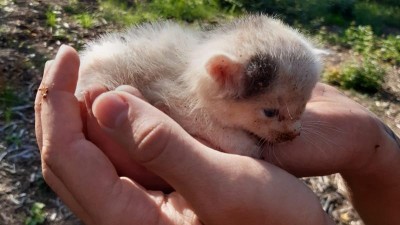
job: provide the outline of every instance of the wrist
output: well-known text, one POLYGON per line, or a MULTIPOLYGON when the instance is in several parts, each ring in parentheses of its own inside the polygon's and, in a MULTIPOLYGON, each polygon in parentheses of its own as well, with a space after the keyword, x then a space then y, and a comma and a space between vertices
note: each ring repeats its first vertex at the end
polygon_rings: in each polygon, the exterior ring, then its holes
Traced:
POLYGON ((400 194, 398 190, 400 190, 400 143, 399 139, 391 129, 377 119, 379 134, 379 141, 375 147, 375 151, 371 154, 370 159, 364 166, 356 170, 343 172, 342 175, 348 187, 349 194, 354 206, 366 224, 378 224, 382 225, 391 224, 398 224, 400 220, 397 215, 400 207, 400 194))
MULTIPOLYGON (((400 140, 397 136, 388 126, 378 119, 375 119, 377 133, 376 131, 377 136, 376 141, 369 149, 365 149, 358 154, 364 154, 364 156, 360 155, 360 161, 358 166, 354 166, 354 169, 341 172, 341 174, 351 180, 353 179, 371 181, 371 179, 382 180, 388 181, 387 176, 398 173, 400 170, 400 140)), ((377 184, 375 181, 375 184, 381 187, 385 182, 377 184)), ((357 165, 358 164, 355 160, 354 164, 357 165)), ((354 159, 357 160, 357 155, 354 159)), ((400 182, 400 178, 399 180, 396 182, 400 182)))

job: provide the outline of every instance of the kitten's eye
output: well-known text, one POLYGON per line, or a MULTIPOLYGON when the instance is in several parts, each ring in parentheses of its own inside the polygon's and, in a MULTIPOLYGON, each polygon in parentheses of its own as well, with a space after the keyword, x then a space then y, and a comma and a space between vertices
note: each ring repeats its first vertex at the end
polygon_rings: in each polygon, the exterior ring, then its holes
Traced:
POLYGON ((279 115, 279 110, 277 109, 264 109, 263 112, 264 110, 264 115, 267 117, 271 118, 276 116, 279 115))

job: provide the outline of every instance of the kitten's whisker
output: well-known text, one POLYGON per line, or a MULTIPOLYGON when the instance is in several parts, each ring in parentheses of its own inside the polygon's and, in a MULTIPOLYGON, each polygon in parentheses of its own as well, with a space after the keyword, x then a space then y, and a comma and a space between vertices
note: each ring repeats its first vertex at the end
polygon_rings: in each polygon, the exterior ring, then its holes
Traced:
POLYGON ((332 141, 328 138, 326 138, 323 134, 323 133, 315 131, 314 134, 315 135, 317 136, 322 140, 329 144, 331 144, 337 146, 338 146, 337 143, 336 143, 332 141))
POLYGON ((322 121, 308 121, 302 124, 303 127, 317 128, 320 128, 322 126, 325 128, 339 132, 345 132, 341 129, 336 128, 338 127, 333 126, 326 122, 322 121))
POLYGON ((259 140, 257 144, 258 148, 257 154, 257 158, 261 158, 261 156, 264 150, 264 147, 263 140, 259 140))
POLYGON ((275 160, 278 164, 278 166, 283 167, 283 164, 279 159, 276 154, 275 149, 273 145, 271 145, 271 150, 272 154, 275 159, 275 160))
POLYGON ((332 127, 322 126, 324 127, 322 127, 318 125, 312 125, 308 124, 304 125, 303 123, 302 127, 304 128, 315 129, 322 130, 322 128, 327 129, 333 131, 335 131, 341 133, 346 133, 343 130, 332 127))
POLYGON ((314 145, 314 148, 318 150, 324 154, 326 156, 327 154, 325 150, 326 149, 323 149, 321 148, 312 141, 314 140, 306 136, 302 137, 304 138, 306 142, 310 143, 313 147, 314 145))
POLYGON ((260 147, 258 158, 261 159, 262 159, 262 156, 265 150, 265 147, 260 147))
POLYGON ((314 133, 312 132, 323 134, 325 137, 335 135, 344 135, 346 132, 343 131, 338 129, 326 127, 314 126, 309 126, 305 125, 307 126, 303 126, 303 130, 307 130, 310 133, 314 133), (330 133, 330 135, 327 134, 330 133))
MULTIPOLYGON (((304 130, 306 134, 308 132, 309 134, 314 135, 320 138, 320 140, 332 146, 334 146, 339 149, 344 147, 339 145, 330 139, 325 136, 323 132, 317 132, 319 131, 314 129, 312 130, 304 130)), ((305 136, 306 138, 306 135, 305 136)))
POLYGON ((307 122, 303 122, 307 124, 311 124, 326 125, 331 125, 331 123, 324 121, 305 121, 307 122))
POLYGON ((293 118, 289 110, 289 108, 286 102, 285 101, 286 108, 289 116, 292 121, 293 119, 293 118))

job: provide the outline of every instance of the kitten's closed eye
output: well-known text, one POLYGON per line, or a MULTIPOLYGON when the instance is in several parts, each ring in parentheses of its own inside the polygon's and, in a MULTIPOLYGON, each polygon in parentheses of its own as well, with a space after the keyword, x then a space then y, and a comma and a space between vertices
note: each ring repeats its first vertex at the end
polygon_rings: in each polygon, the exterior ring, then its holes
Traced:
POLYGON ((263 112, 264 110, 264 114, 265 116, 270 118, 275 117, 279 115, 279 110, 277 109, 264 109, 263 112))

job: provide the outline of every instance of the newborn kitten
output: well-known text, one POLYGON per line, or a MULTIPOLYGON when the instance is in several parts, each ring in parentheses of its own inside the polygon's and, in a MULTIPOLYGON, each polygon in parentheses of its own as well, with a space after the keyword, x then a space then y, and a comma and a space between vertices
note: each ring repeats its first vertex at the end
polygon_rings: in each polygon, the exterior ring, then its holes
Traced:
POLYGON ((126 83, 139 89, 148 101, 165 112, 182 126, 187 131, 194 136, 204 139, 221 151, 260 158, 265 145, 291 140, 300 134, 301 125, 299 120, 320 73, 321 65, 311 46, 304 37, 278 20, 262 15, 254 15, 245 17, 207 32, 197 32, 170 22, 147 24, 133 28, 123 33, 109 34, 89 44, 87 49, 83 52, 77 91, 77 95, 92 83, 99 83, 111 90, 126 83))

